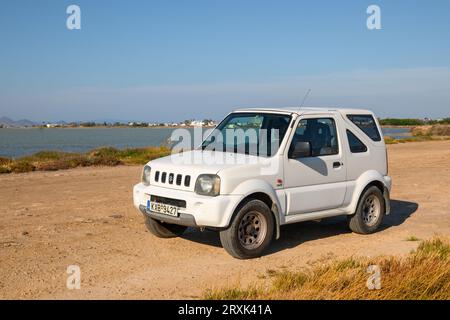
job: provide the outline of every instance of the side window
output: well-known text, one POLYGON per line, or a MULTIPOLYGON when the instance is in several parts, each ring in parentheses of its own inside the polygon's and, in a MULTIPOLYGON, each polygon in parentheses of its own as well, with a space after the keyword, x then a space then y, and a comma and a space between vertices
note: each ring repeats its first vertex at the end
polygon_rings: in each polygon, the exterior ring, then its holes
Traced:
POLYGON ((369 137, 374 141, 379 141, 381 140, 381 136, 376 125, 376 123, 372 115, 347 115, 347 118, 351 121, 357 126, 369 137))
POLYGON ((353 153, 362 153, 367 151, 367 149, 366 145, 354 135, 351 131, 347 130, 347 136, 350 148, 350 151, 353 153))
POLYGON ((334 119, 330 118, 316 118, 312 119, 301 119, 291 142, 290 150, 294 149, 297 142, 309 142, 311 147, 311 156, 322 156, 338 154, 339 152, 336 125, 334 119))

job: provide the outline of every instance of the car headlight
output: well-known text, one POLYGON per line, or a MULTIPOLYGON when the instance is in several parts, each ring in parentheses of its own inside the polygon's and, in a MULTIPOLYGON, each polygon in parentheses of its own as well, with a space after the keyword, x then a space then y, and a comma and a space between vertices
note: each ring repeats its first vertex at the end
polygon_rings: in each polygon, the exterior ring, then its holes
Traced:
POLYGON ((147 165, 145 165, 143 170, 142 173, 142 183, 147 186, 151 185, 150 184, 151 172, 151 167, 147 165))
POLYGON ((197 194, 211 196, 215 196, 219 195, 220 191, 220 177, 216 175, 212 174, 203 174, 199 176, 198 175, 195 186, 195 191, 197 194))

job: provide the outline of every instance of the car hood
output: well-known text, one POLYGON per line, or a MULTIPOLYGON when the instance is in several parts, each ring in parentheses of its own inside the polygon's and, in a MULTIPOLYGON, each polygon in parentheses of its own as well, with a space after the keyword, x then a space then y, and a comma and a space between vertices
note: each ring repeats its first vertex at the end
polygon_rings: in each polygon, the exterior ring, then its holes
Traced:
POLYGON ((195 181, 200 174, 216 174, 220 175, 228 169, 238 169, 259 166, 260 157, 250 155, 212 151, 194 150, 168 156, 150 161, 148 164, 151 168, 151 184, 164 187, 183 190, 194 190, 195 181), (166 178, 164 183, 161 179, 164 173, 166 178), (172 174, 172 182, 169 184, 169 178, 172 174), (185 183, 187 178, 190 183, 185 183))
POLYGON ((217 174, 222 170, 233 167, 240 166, 245 166, 249 164, 256 164, 260 159, 260 157, 249 155, 216 151, 211 151, 193 150, 156 159, 149 162, 148 165, 152 167, 152 170, 157 170, 161 169, 185 173, 210 174, 217 174))

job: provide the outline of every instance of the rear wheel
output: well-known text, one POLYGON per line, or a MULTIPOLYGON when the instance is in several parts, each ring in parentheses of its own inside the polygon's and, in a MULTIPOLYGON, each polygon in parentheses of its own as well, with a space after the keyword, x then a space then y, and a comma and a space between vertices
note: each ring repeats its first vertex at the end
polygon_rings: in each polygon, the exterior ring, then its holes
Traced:
POLYGON ((364 192, 359 201, 356 213, 350 217, 349 222, 349 226, 352 231, 356 233, 364 234, 368 234, 372 233, 376 231, 380 225, 385 214, 385 204, 383 196, 380 190, 375 186, 371 186, 364 192))
POLYGON ((227 252, 235 258, 244 259, 259 257, 270 244, 272 240, 274 231, 274 221, 273 216, 268 206, 263 202, 259 200, 250 200, 240 208, 228 229, 224 230, 220 232, 220 238, 222 245, 227 252))
POLYGON ((171 238, 181 236, 187 228, 187 227, 179 225, 171 224, 166 223, 158 221, 150 217, 145 217, 145 224, 150 233, 160 238, 171 238))

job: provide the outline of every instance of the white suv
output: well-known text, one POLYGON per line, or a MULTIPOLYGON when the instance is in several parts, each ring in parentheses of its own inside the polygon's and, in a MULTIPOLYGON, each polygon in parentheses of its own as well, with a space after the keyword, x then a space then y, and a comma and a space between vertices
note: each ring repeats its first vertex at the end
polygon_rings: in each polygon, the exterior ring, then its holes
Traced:
POLYGON ((374 114, 368 110, 307 108, 287 109, 243 109, 232 112, 217 126, 198 148, 151 161, 144 168, 141 183, 135 185, 133 190, 134 206, 144 214, 147 228, 154 235, 165 238, 179 236, 189 227, 204 228, 219 231, 222 245, 233 257, 244 259, 260 256, 274 238, 279 238, 281 225, 347 214, 350 229, 356 233, 367 234, 376 231, 385 215, 389 214, 391 179, 388 175, 387 152, 381 130, 374 114))

